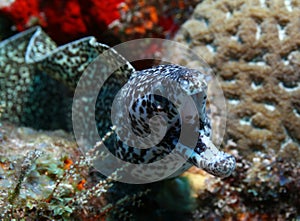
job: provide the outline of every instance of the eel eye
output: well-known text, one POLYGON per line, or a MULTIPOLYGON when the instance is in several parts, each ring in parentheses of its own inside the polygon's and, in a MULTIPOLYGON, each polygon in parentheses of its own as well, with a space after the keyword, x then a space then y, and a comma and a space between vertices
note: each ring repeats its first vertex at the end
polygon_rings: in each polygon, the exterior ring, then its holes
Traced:
POLYGON ((189 81, 186 79, 182 79, 180 80, 180 84, 182 84, 184 86, 188 86, 189 85, 189 81))

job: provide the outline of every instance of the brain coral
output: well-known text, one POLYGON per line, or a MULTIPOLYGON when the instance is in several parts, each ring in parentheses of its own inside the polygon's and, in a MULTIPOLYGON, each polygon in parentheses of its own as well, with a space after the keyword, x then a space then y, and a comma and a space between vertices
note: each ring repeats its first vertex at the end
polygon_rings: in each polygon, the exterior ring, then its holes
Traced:
MULTIPOLYGON (((255 0, 221 0, 217 1, 211 0, 205 0, 197 6, 191 18, 184 24, 175 38, 178 42, 182 43, 196 51, 212 67, 220 82, 227 101, 227 129, 225 135, 225 144, 234 141, 245 155, 255 151, 278 151, 287 147, 299 147, 300 137, 300 27, 300 1, 296 0, 275 1, 255 0)), ((186 64, 194 62, 183 57, 180 63, 186 64)))

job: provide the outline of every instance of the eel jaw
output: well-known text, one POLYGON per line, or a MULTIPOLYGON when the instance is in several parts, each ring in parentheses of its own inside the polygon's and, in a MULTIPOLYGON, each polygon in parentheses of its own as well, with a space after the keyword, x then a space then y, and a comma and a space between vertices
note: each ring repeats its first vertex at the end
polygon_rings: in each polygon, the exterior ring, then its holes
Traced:
POLYGON ((191 156, 189 158, 189 162, 198 167, 215 176, 224 178, 230 176, 231 174, 234 170, 236 166, 236 162, 234 157, 231 155, 218 150, 218 149, 211 141, 208 137, 204 136, 199 140, 199 141, 191 156))

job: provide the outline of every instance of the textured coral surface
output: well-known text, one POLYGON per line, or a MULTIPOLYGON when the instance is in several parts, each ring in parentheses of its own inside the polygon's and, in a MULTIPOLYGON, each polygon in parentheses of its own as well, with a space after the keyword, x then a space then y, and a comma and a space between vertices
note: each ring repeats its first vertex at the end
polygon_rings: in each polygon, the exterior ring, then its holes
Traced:
MULTIPOLYGON (((242 0, 230 1, 226 0, 218 1, 207 0, 197 6, 191 18, 184 24, 175 39, 191 48, 200 56, 204 58, 213 69, 220 82, 226 98, 228 110, 227 129, 225 136, 225 141, 233 140, 244 155, 251 157, 251 151, 268 151, 273 150, 278 151, 283 148, 299 145, 300 139, 300 68, 300 34, 299 30, 300 24, 300 1, 248 1, 242 0)), ((181 63, 189 63, 194 61, 182 59, 181 63)))
MULTIPOLYGON (((209 64, 218 78, 226 99, 227 107, 227 122, 223 146, 234 154, 237 160, 237 168, 235 173, 227 179, 219 180, 212 178, 205 178, 206 186, 198 191, 198 211, 194 214, 195 220, 299 220, 299 179, 300 167, 299 163, 300 155, 300 74, 299 70, 300 60, 300 1, 218 0, 207 0, 197 5, 191 18, 181 26, 175 40, 192 49, 209 64)), ((178 52, 170 49, 170 54, 175 57, 179 63, 191 66, 200 66, 200 61, 181 56, 178 52)), ((213 125, 218 123, 212 119, 213 125)), ((194 175, 198 171, 191 171, 194 175)), ((198 180, 197 176, 191 180, 198 180)))

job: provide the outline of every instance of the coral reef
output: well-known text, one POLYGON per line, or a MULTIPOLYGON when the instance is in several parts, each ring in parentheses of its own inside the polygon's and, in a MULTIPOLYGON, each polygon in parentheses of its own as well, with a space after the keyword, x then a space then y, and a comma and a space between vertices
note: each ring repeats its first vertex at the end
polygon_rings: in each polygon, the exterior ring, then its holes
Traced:
MULTIPOLYGON (((296 220, 300 218, 299 192, 300 186, 299 115, 299 78, 299 25, 300 5, 299 1, 289 1, 203 0, 196 8, 191 19, 182 25, 175 39, 193 49, 208 62, 216 74, 226 97, 228 109, 228 123, 223 148, 237 158, 237 168, 233 175, 225 179, 219 179, 193 168, 181 177, 145 186, 113 184, 108 180, 103 179, 89 168, 86 158, 80 158, 73 141, 63 131, 39 132, 26 128, 14 128, 3 123, 0 129, 0 193, 1 213, 8 219, 24 217, 30 219, 70 219, 76 216, 83 220, 105 219, 110 220, 274 220, 296 220), (43 150, 42 154, 35 148, 43 150), (82 168, 79 163, 85 162, 82 168)), ((55 95, 54 103, 45 103, 51 107, 61 106, 62 99, 53 91, 57 86, 57 81, 51 82, 46 74, 37 72, 37 67, 24 60, 31 34, 24 43, 15 40, 8 42, 13 44, 0 48, 0 81, 0 111, 6 118, 9 101, 14 98, 12 113, 27 113, 19 110, 20 102, 12 92, 15 87, 19 95, 32 91, 44 91, 43 98, 55 95), (29 77, 24 79, 14 78, 21 70, 25 70, 29 77), (13 68, 7 73, 4 64, 13 68), (28 87, 34 81, 39 87, 28 87), (4 92, 9 92, 11 96, 3 96, 4 92), (42 86, 46 82, 51 85, 42 86)), ((122 25, 113 26, 116 33, 124 33, 123 39, 156 33, 157 20, 154 16, 159 15, 151 6, 131 5, 121 5, 122 25), (134 12, 142 11, 142 15, 135 12, 137 23, 125 20, 134 12), (140 27, 140 21, 145 21, 150 28, 140 27)), ((77 80, 78 72, 72 75, 67 71, 65 85, 57 91, 68 93, 77 80)), ((59 62, 49 67, 49 61, 39 64, 53 77, 61 80, 61 76, 55 74, 53 67, 57 68, 63 65, 59 62)), ((170 50, 172 55, 178 59, 178 64, 190 64, 197 65, 197 61, 187 60, 177 52, 170 50)), ((44 109, 43 105, 37 109, 30 103, 29 115, 44 109)), ((57 122, 61 119, 51 120, 55 118, 46 118, 46 122, 57 122)), ((94 46, 89 39, 80 43, 94 46)), ((51 52, 56 46, 53 42, 50 47, 51 52)), ((25 121, 34 123, 34 117, 25 121)), ((57 116, 61 116, 60 112, 52 111, 57 116)))
POLYGON ((96 1, 98 0, 71 0, 65 1, 55 0, 53 1, 41 1, 40 5, 40 9, 45 15, 47 21, 47 25, 45 27, 45 31, 59 44, 66 43, 79 38, 92 35, 98 37, 102 40, 102 33, 108 29, 108 25, 115 20, 119 18, 119 13, 117 8, 118 4, 123 0, 96 1))
MULTIPOLYGON (((299 101, 300 97, 299 50, 300 46, 299 35, 299 1, 250 1, 238 0, 234 1, 222 0, 218 1, 206 0, 196 6, 191 18, 183 24, 174 39, 192 49, 201 57, 205 59, 215 73, 224 92, 228 107, 227 126, 223 143, 223 147, 237 158, 237 169, 231 177, 222 180, 208 177, 195 169, 188 173, 191 180, 205 179, 205 186, 198 190, 198 210, 194 215, 194 220, 299 220, 299 198, 300 148, 299 141, 300 128, 299 101)), ((170 55, 174 57, 177 63, 189 66, 202 65, 199 61, 182 56, 179 52, 169 48, 170 55)), ((213 124, 219 123, 213 120, 213 124)))
MULTIPOLYGON (((191 48, 207 61, 217 75, 227 100, 228 112, 227 129, 224 142, 232 140, 237 143, 242 155, 251 159, 254 151, 268 152, 272 150, 278 151, 291 145, 299 147, 300 137, 300 111, 299 107, 300 89, 299 59, 300 35, 298 28, 300 24, 298 18, 300 14, 299 1, 292 1, 289 5, 287 1, 245 1, 241 0, 231 1, 214 1, 206 0, 197 6, 191 18, 183 24, 175 40, 191 48)), ((183 58, 179 63, 185 64, 195 62, 183 58)))
POLYGON ((84 36, 93 35, 100 36, 103 31, 107 30, 108 25, 113 21, 119 17, 117 5, 123 1, 119 0, 101 1, 89 0, 85 1, 79 0, 71 0, 63 1, 57 0, 51 1, 29 0, 16 0, 8 4, 0 6, 0 13, 6 16, 13 21, 14 27, 17 31, 22 31, 33 26, 38 25, 42 26, 50 36, 54 38, 57 43, 62 44, 79 38, 84 36))
POLYGON ((1 220, 24 219, 37 220, 62 219, 67 220, 75 218, 81 220, 105 219, 115 213, 126 218, 126 215, 119 212, 120 207, 126 203, 131 205, 142 204, 139 199, 148 194, 150 190, 147 190, 130 195, 128 194, 118 199, 113 203, 108 204, 105 196, 107 191, 114 186, 113 180, 118 174, 118 170, 104 179, 99 179, 95 183, 89 174, 89 169, 96 153, 89 152, 82 156, 78 153, 78 148, 73 136, 60 130, 48 132, 44 131, 38 132, 32 129, 23 127, 16 127, 5 122, 0 128, 0 202, 1 220))
POLYGON ((186 221, 191 219, 191 213, 196 207, 196 194, 192 190, 187 177, 182 177, 148 185, 132 185, 112 182, 113 177, 118 176, 118 171, 105 179, 101 178, 90 166, 94 154, 90 153, 82 156, 78 153, 78 147, 72 136, 61 130, 53 131, 36 131, 32 129, 23 127, 16 127, 4 122, 0 130, 0 204, 1 220, 11 220, 15 218, 46 220, 52 219, 60 220, 172 220, 179 218, 186 221))
MULTIPOLYGON (((17 128, 11 125, 5 123, 0 127, 1 139, 0 143, 1 149, 1 168, 0 166, 1 174, 0 186, 1 198, 1 219, 7 219, 30 217, 42 217, 61 215, 66 212, 69 213, 67 206, 63 212, 63 202, 59 203, 49 200, 46 202, 48 197, 54 188, 57 179, 62 176, 66 168, 65 160, 75 156, 77 146, 71 136, 62 131, 50 132, 37 132, 29 128, 17 128), (51 211, 57 210, 52 215, 48 214, 51 211)), ((73 178, 67 178, 63 184, 64 190, 60 189, 62 195, 64 191, 75 195, 76 185, 80 177, 79 175, 73 178)), ((68 196, 61 196, 57 195, 57 200, 62 199, 68 196)))
POLYGON ((204 186, 196 188, 197 200, 197 208, 193 216, 193 220, 288 220, 295 220, 299 219, 300 213, 299 194, 300 182, 299 178, 300 172, 300 165, 299 161, 300 155, 300 151, 298 147, 290 147, 283 150, 276 154, 255 153, 253 159, 249 160, 241 156, 235 146, 226 146, 232 150, 232 154, 237 158, 237 167, 232 177, 224 179, 218 179, 208 176, 201 171, 190 171, 189 177, 191 181, 198 182, 199 177, 204 180, 204 186))
POLYGON ((23 31, 28 28, 38 25, 42 26, 47 33, 59 44, 63 44, 82 37, 92 35, 100 39, 102 43, 111 44, 115 44, 121 41, 144 37, 171 37, 179 27, 191 14, 193 7, 200 1, 192 0, 186 0, 174 1, 166 0, 162 1, 156 0, 149 1, 115 0, 104 1, 92 0, 69 0, 65 1, 55 0, 51 1, 31 0, 16 0, 0 5, 0 14, 11 20, 13 24, 12 29, 19 31, 23 31))
POLYGON ((120 13, 120 18, 119 18, 109 25, 110 29, 118 36, 120 37, 122 41, 130 40, 143 37, 156 37, 169 38, 173 36, 180 26, 190 15, 194 7, 200 1, 192 0, 186 0, 174 1, 166 0, 160 1, 156 0, 146 1, 131 0, 127 0, 118 5, 120 13))

